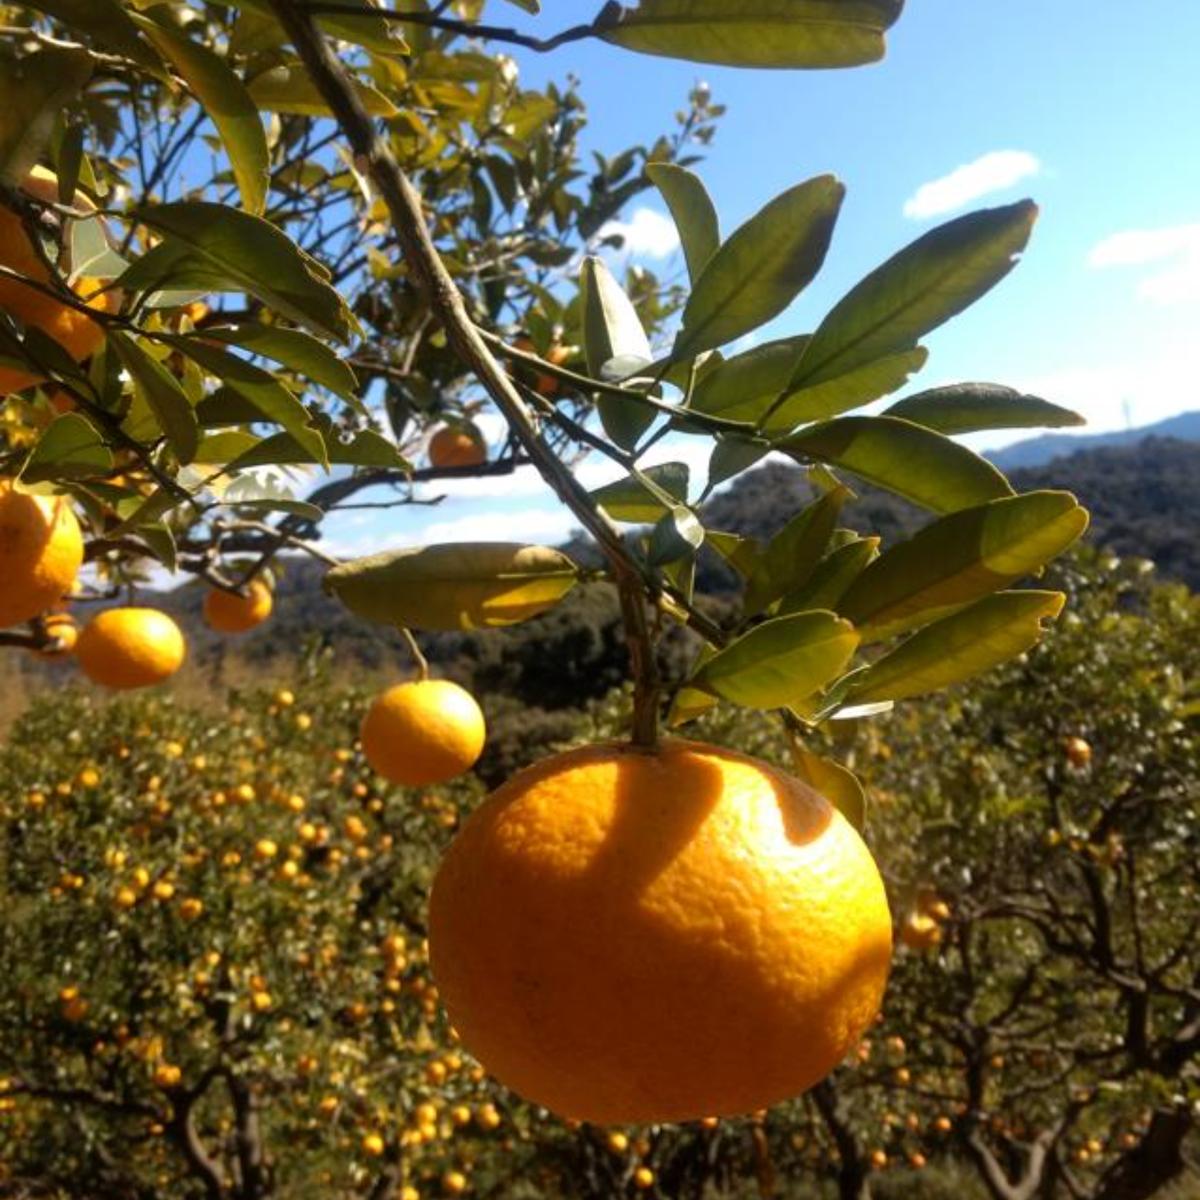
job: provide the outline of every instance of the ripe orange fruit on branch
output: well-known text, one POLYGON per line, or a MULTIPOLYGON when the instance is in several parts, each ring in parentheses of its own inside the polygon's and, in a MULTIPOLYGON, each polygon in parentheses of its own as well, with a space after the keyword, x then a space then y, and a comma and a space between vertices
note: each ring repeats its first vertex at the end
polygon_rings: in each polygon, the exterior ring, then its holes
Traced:
POLYGON ((74 618, 70 614, 61 612, 48 614, 42 621, 42 626, 47 637, 51 639, 50 643, 36 651, 39 657, 53 661, 63 660, 71 654, 78 639, 79 630, 74 618))
MULTIPOLYGON (((77 361, 87 358, 97 349, 104 336, 102 327, 76 308, 35 287, 4 276, 0 281, 0 309, 19 320, 23 325, 37 327, 56 341, 77 361)), ((0 206, 0 264, 42 285, 51 285, 51 273, 29 236, 20 216, 6 208, 0 206)), ((58 184, 53 172, 36 166, 20 186, 28 195, 46 203, 58 203, 58 184)), ((38 382, 39 377, 16 367, 1 366, 0 371, 0 397, 38 382)), ((118 293, 109 290, 88 300, 88 305, 100 311, 115 311, 119 303, 118 293)), ((78 295, 86 297, 97 290, 96 281, 81 277, 72 287, 78 295)), ((76 193, 71 207, 92 211, 95 207, 84 194, 76 193)), ((57 265, 64 276, 70 271, 69 256, 64 252, 57 265)))
POLYGON ((854 828, 817 791, 768 764, 721 748, 668 740, 652 752, 617 743, 580 748, 547 759, 510 778, 469 818, 440 866, 431 895, 429 942, 435 982, 464 1046, 503 1083, 565 1117, 607 1124, 650 1123, 746 1113, 798 1094, 822 1079, 850 1050, 878 1012, 890 964, 891 926, 885 890, 872 857, 854 828))
POLYGON ((1081 770, 1090 765, 1092 757, 1092 749, 1089 743, 1081 737, 1072 736, 1065 739, 1064 746, 1067 759, 1071 766, 1081 770))
POLYGON ((914 950, 926 950, 937 946, 942 941, 942 931, 939 923, 934 917, 919 911, 913 911, 906 918, 901 927, 900 938, 905 945, 914 950))
POLYGON ((474 698, 459 685, 443 680, 418 680, 394 686, 376 698, 362 723, 361 736, 364 754, 374 770, 392 782, 408 786, 422 786, 445 781, 470 770, 482 752, 486 734, 484 717, 474 698))
POLYGON ((273 607, 273 599, 271 589, 261 580, 254 580, 247 587, 244 596, 215 588, 206 595, 203 607, 204 617, 209 626, 217 632, 234 634, 249 631, 268 619, 273 607))
POLYGON ((487 459, 486 443, 480 431, 473 425, 456 425, 442 427, 433 436, 429 444, 428 455, 430 463, 434 468, 462 468, 482 465, 487 459))
POLYGON ((101 612, 83 629, 76 646, 76 655, 83 672, 96 683, 115 689, 127 689, 147 686, 161 682, 178 670, 185 658, 186 646, 183 634, 170 616, 156 609, 139 607, 123 607, 101 612))
POLYGON ((79 524, 67 500, 62 497, 48 497, 17 492, 10 480, 0 480, 0 627, 9 626, 32 618, 58 602, 73 586, 83 559, 83 542, 79 524))

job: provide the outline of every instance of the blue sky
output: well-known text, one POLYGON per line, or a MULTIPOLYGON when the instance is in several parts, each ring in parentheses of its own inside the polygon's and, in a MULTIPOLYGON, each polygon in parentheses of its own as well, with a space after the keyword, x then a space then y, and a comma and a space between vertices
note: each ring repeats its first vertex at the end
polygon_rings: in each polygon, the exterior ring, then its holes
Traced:
MULTIPOLYGON (((1076 408, 1096 431, 1147 423, 1200 405, 1200 155, 1194 150, 1200 122, 1200 0, 1158 0, 1147 6, 1100 0, 909 0, 882 65, 834 73, 734 71, 629 54, 600 44, 575 44, 548 56, 516 55, 530 87, 575 74, 591 116, 584 148, 612 152, 663 132, 693 83, 703 79, 728 110, 705 162, 699 166, 728 232, 781 190, 812 175, 831 171, 847 183, 848 195, 821 278, 762 336, 804 332, 861 276, 929 227, 969 209, 1032 195, 1042 211, 1024 261, 990 295, 926 339, 931 359, 907 390, 970 379, 1009 384, 1076 408)), ((533 477, 439 487, 446 498, 438 507, 337 516, 328 523, 329 544, 346 553, 430 540, 554 540, 572 529, 571 520, 533 477)), ((666 276, 682 270, 659 204, 646 196, 627 212, 634 255, 666 276)), ((536 23, 505 2, 489 5, 489 18, 549 33, 591 15, 599 0, 549 0, 536 23)), ((669 439, 651 460, 687 456, 703 481, 701 439, 669 439)), ((590 461, 581 469, 589 484, 612 478, 612 467, 590 461)))

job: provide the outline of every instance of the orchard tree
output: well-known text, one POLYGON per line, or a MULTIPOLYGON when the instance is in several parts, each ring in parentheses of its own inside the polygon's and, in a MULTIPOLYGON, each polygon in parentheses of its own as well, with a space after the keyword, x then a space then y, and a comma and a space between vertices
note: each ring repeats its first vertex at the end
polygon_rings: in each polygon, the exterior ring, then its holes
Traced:
MULTIPOLYGON (((900 390, 927 360, 921 339, 1004 279, 1025 247, 1037 212, 1029 201, 968 214, 931 230, 869 274, 810 328, 736 354, 729 347, 784 312, 820 271, 845 191, 831 174, 797 183, 727 234, 693 165, 721 112, 698 86, 672 135, 580 167, 581 102, 573 90, 523 91, 509 45, 540 53, 595 38, 633 52, 755 68, 849 67, 877 59, 901 1, 643 0, 636 8, 607 3, 590 22, 541 37, 484 23, 480 3, 422 5, 404 13, 357 2, 282 0, 146 5, 129 0, 4 5, 0 147, 5 259, 0 265, 0 364, 5 392, 0 520, 8 527, 4 642, 53 653, 65 642, 54 608, 86 559, 88 586, 111 596, 155 564, 201 576, 217 593, 208 620, 232 632, 266 618, 270 569, 292 551, 329 558, 318 542, 321 521, 368 489, 387 489, 386 505, 420 502, 427 481, 534 467, 595 543, 605 564, 598 572, 547 546, 442 544, 330 565, 325 587, 361 616, 410 630, 508 625, 549 609, 577 585, 615 587, 620 598, 634 686, 628 750, 605 750, 643 789, 657 760, 677 783, 741 769, 657 737, 662 718, 680 725, 721 704, 777 713, 792 742, 797 783, 764 770, 755 787, 797 789, 817 829, 836 839, 847 888, 861 886, 863 981, 841 1039, 870 1017, 867 991, 882 986, 881 891, 846 822, 862 827, 864 793, 850 770, 813 748, 827 720, 869 715, 989 669, 1028 650, 1064 603, 1060 592, 1013 588, 1079 537, 1088 518, 1068 493, 1016 493, 1001 472, 951 437, 984 429, 1076 424, 1074 413, 996 384, 967 383, 915 393, 870 416, 855 412, 900 390), (773 451, 805 465, 820 494, 765 545, 703 526, 698 501, 773 451), (659 191, 679 230, 688 283, 669 287, 639 268, 619 282, 602 257, 607 222, 646 188, 659 191), (899 494, 932 514, 911 540, 886 548, 840 522, 855 477, 899 494), (737 616, 717 622, 694 587, 696 553, 709 544, 744 580, 737 616), (665 436, 705 438, 712 455, 702 488, 680 463, 642 465, 665 436), (696 650, 679 677, 662 678, 654 646, 668 622, 692 631, 696 650), (583 453, 610 459, 621 479, 589 493, 571 469, 583 453), (329 477, 303 496, 284 483, 296 467, 329 477), (502 417, 506 435, 487 446, 480 414, 502 417)), ((419 787, 469 766, 482 746, 482 720, 468 695, 428 688, 377 697, 362 733, 368 761, 392 781, 419 787)), ((264 1195, 274 1186, 257 1153, 256 1068, 236 1064, 222 1028, 183 1094, 200 1104, 214 1080, 225 1080, 241 1122, 230 1165, 215 1161, 178 1105, 166 1123, 211 1195, 264 1195)), ((79 635, 76 658, 88 677, 111 688, 141 687, 169 677, 183 659, 182 637, 163 615, 134 607, 103 611, 79 635)), ((460 888, 440 919, 461 937, 473 903, 496 920, 521 916, 468 891, 493 876, 470 868, 480 846, 459 853, 460 888)))

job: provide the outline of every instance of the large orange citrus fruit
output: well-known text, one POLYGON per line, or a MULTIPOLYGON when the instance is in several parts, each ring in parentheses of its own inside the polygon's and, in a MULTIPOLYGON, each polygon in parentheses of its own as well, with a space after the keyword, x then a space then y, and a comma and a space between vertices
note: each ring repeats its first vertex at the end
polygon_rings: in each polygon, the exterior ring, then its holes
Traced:
MULTIPOLYGON (((102 327, 78 310, 29 285, 3 276, 0 280, 0 308, 27 326, 35 326, 53 338, 77 361, 87 358, 97 349, 104 336, 102 327)), ((0 205, 0 264, 38 283, 50 284, 51 273, 32 243, 19 215, 0 205)), ((35 167, 22 184, 22 191, 46 203, 58 202, 57 178, 43 167, 35 167)), ((0 397, 37 383, 39 377, 17 367, 0 366, 0 397)), ((99 311, 115 311, 121 300, 114 290, 94 296, 87 304, 99 311)), ((85 298, 97 290, 98 284, 94 279, 81 278, 73 284, 74 292, 85 298)), ((83 210, 93 210, 94 206, 83 193, 76 193, 71 206, 83 210)), ((65 252, 58 266, 64 275, 70 270, 69 256, 65 252)))
POLYGON ((58 602, 72 588, 83 559, 83 542, 79 524, 67 500, 62 497, 45 497, 16 491, 10 480, 0 480, 0 628, 33 618, 58 602))
POLYGON ((125 607, 105 610, 92 619, 79 636, 76 646, 76 656, 84 673, 97 684, 116 689, 127 689, 147 686, 161 682, 178 670, 185 658, 186 646, 182 632, 171 617, 157 609, 138 607, 125 607))
POLYGON ((270 588, 260 580, 253 580, 247 589, 245 595, 239 595, 219 589, 214 589, 207 594, 203 606, 204 618, 211 628, 222 633, 241 633, 252 629, 267 619, 273 609, 273 598, 270 588))
POLYGON ((485 462, 487 457, 486 445, 481 434, 472 426, 446 426, 437 431, 430 441, 428 452, 430 464, 436 468, 457 468, 477 466, 485 462))
POLYGON ((850 1050, 879 1010, 890 964, 891 924, 884 888, 873 859, 855 829, 818 792, 768 764, 724 749, 683 741, 666 741, 653 753, 614 743, 577 749, 547 759, 511 777, 468 819, 440 866, 432 890, 429 937, 434 980, 462 1042, 502 1083, 565 1117, 608 1124, 676 1121, 752 1111, 802 1092, 823 1078, 850 1050))
POLYGON ((390 688, 375 699, 362 723, 361 736, 364 754, 372 767, 389 781, 409 786, 423 786, 448 780, 468 770, 478 759, 486 738, 484 716, 472 695, 455 683, 443 680, 410 681, 390 688))

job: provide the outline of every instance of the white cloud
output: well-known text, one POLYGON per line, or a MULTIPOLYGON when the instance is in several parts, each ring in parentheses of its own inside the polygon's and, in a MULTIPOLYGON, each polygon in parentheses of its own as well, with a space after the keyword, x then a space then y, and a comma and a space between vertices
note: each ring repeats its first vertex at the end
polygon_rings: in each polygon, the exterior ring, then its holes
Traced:
POLYGON ((480 512, 445 521, 435 522, 425 527, 414 540, 426 544, 461 541, 484 542, 544 542, 552 544, 565 540, 579 524, 572 513, 564 507, 545 509, 531 507, 503 512, 480 512))
POLYGON ((1027 151, 1005 150, 989 152, 937 179, 922 184, 904 206, 904 216, 915 219, 927 218, 952 211, 987 194, 1010 187, 1022 179, 1038 174, 1042 168, 1038 158, 1027 151))
POLYGON ((680 245, 678 233, 672 219, 657 211, 646 207, 640 207, 634 211, 629 221, 609 221, 599 229, 599 237, 618 235, 624 239, 623 251, 635 257, 643 257, 661 260, 673 253, 680 245))
POLYGON ((1137 287, 1138 296, 1153 303, 1170 304, 1200 301, 1200 223, 1145 230, 1127 230, 1111 235, 1096 244, 1088 254, 1087 264, 1094 268, 1161 266, 1140 280, 1137 287))

